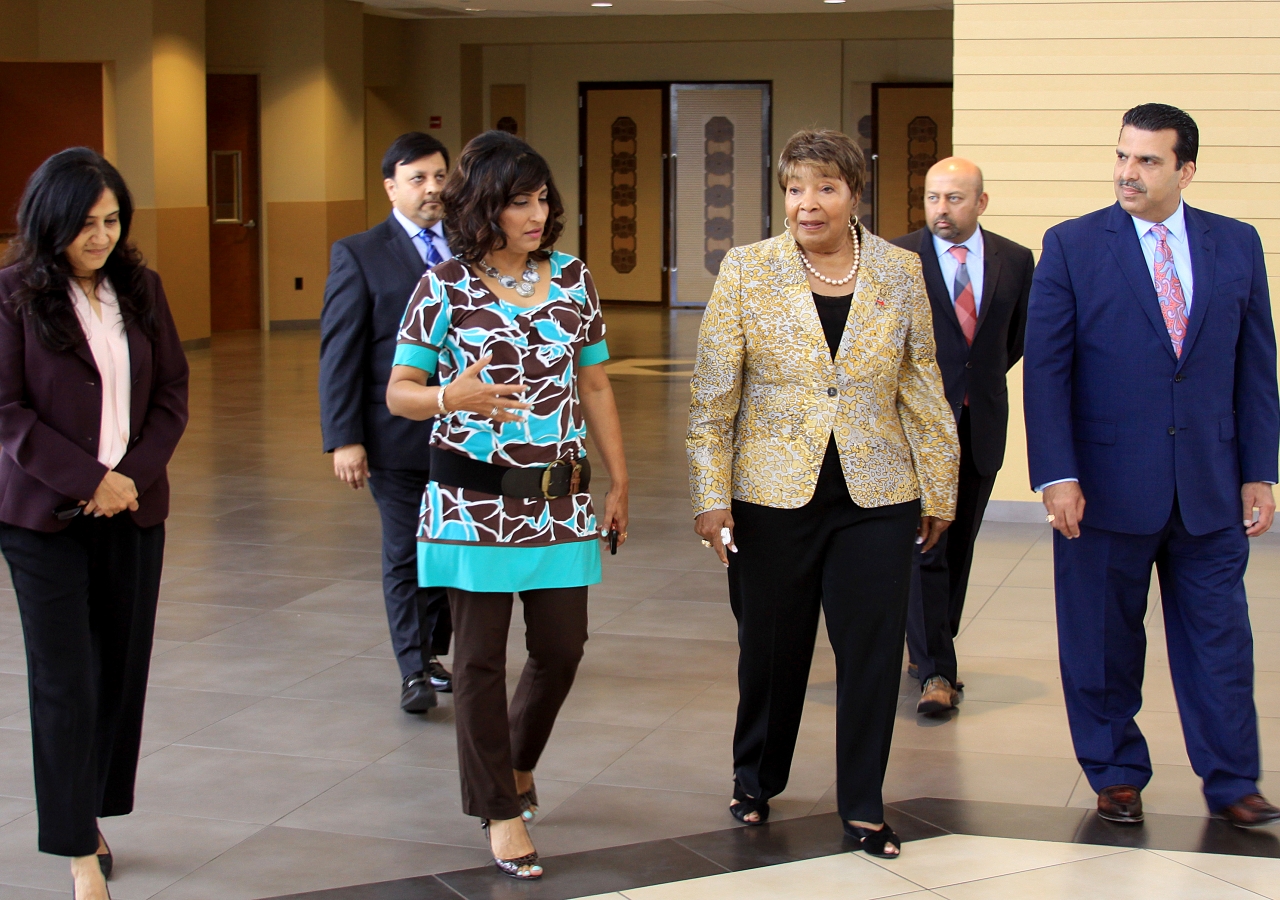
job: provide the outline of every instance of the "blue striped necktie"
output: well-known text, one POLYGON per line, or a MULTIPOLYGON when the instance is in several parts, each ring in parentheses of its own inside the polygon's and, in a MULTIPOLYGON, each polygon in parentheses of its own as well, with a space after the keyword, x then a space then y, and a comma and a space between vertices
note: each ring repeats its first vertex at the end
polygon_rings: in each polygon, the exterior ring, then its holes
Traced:
POLYGON ((428 268, 433 267, 444 261, 443 258, 435 246, 431 234, 427 229, 423 229, 417 236, 423 243, 426 251, 425 258, 425 263, 428 268))

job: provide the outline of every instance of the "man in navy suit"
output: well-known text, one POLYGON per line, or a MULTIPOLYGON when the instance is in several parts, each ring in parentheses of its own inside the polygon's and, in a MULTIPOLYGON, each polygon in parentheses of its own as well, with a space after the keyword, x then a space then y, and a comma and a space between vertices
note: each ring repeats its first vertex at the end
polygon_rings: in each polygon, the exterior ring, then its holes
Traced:
POLYGON ((1243 579, 1249 553, 1248 538, 1265 533, 1272 525, 1280 430, 1274 337, 1262 244, 1253 226, 1186 206, 1180 195, 1195 175, 1199 130, 1186 112, 1160 104, 1144 104, 1125 113, 1118 143, 1113 183, 1118 203, 1048 230, 1030 296, 1025 352, 1025 411, 1032 487, 1040 491, 1053 528, 1059 655, 1068 716, 1076 754, 1097 796, 1100 817, 1133 824, 1142 820, 1141 791, 1153 774, 1148 749, 1134 718, 1140 707, 1146 640, 1144 617, 1153 563, 1159 578, 1169 660, 1188 753, 1211 812, 1242 828, 1271 824, 1280 813, 1258 793, 1259 743, 1253 693, 1253 647, 1243 579))
POLYGON ((383 587, 392 643, 401 673, 401 709, 420 713, 437 705, 436 691, 451 691, 451 677, 436 657, 447 652, 452 631, 446 591, 418 587, 416 543, 420 503, 428 477, 429 442, 434 421, 416 422, 390 414, 384 401, 399 327, 408 302, 425 270, 451 257, 441 226, 443 211, 440 195, 448 169, 448 151, 437 139, 416 131, 399 136, 382 159, 384 186, 394 209, 379 226, 334 243, 321 320, 320 395, 324 451, 333 453, 335 474, 356 490, 368 482, 382 519, 383 587))

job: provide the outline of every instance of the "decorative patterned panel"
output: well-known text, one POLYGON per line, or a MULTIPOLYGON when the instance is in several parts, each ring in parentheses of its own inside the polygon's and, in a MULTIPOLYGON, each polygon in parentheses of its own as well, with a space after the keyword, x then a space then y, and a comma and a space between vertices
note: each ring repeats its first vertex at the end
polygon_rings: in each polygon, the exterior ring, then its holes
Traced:
POLYGON ((636 266, 637 232, 637 127, 635 121, 626 115, 613 120, 611 131, 612 142, 611 169, 611 234, 611 263, 616 272, 623 274, 631 272, 636 266))

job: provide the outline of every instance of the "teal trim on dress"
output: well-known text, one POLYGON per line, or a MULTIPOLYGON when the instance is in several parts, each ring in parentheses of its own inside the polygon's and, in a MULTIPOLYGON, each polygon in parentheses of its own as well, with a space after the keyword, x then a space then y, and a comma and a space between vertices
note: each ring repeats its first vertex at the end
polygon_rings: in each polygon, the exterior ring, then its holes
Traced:
POLYGON ((430 374, 434 374, 438 365, 439 352, 416 344, 398 344, 392 364, 410 366, 424 371, 430 374))
POLYGON ((602 338, 600 341, 585 347, 580 351, 578 362, 578 366, 587 366, 602 363, 610 358, 606 340, 602 338))
POLYGON ((501 544, 418 542, 418 580, 421 587, 450 587, 473 592, 515 592, 534 589, 575 587, 596 584, 602 580, 600 540, 592 539, 536 546, 501 544))

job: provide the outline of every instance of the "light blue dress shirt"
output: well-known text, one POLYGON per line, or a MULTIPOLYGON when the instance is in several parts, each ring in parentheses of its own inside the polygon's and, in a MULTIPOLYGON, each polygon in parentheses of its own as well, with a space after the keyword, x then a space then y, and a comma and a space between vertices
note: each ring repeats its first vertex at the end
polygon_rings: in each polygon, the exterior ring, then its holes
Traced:
MULTIPOLYGON (((425 244, 417 237, 423 230, 420 226, 412 222, 397 209, 393 208, 393 215, 409 236, 425 265, 427 253, 425 244)), ((426 230, 429 238, 442 259, 446 261, 454 257, 443 234, 442 221, 437 221, 431 228, 426 230)))
POLYGON ((949 250, 955 246, 965 246, 968 250, 966 264, 974 296, 975 310, 980 316, 984 281, 984 241, 980 225, 967 240, 956 244, 933 235, 932 238, 947 289, 951 296, 953 307, 955 302, 955 276, 959 266, 959 260, 949 250))
POLYGON ((1175 212, 1162 223, 1154 223, 1132 217, 1154 285, 1155 281, 1155 254, 1157 243, 1157 235, 1151 231, 1154 224, 1163 224, 1168 228, 1167 241, 1171 252, 1176 273, 1181 286, 1188 316, 1192 307, 1194 275, 1184 213, 1184 205, 1181 201, 1175 212))

